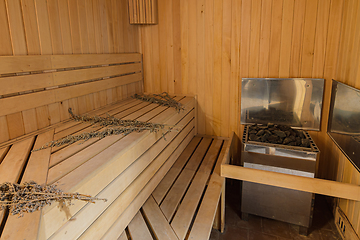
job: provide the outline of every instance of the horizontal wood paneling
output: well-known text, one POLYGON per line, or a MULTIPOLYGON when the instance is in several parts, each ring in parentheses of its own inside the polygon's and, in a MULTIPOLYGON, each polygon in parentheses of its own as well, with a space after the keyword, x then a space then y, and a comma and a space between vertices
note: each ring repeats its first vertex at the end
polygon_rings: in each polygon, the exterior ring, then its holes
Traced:
MULTIPOLYGON (((118 53, 131 53, 140 51, 139 32, 137 26, 129 25, 128 7, 127 0, 23 0, 0 0, 0 56, 28 55, 26 62, 23 57, 20 61, 10 61, 4 57, 1 61, 0 68, 0 74, 31 71, 51 69, 50 61, 39 61, 45 57, 36 55, 67 54, 87 54, 83 56, 74 55, 73 61, 58 55, 55 59, 49 56, 57 68, 73 67, 73 63, 77 64, 81 60, 86 65, 108 64, 115 60, 104 55, 103 61, 99 61, 89 54, 118 53)), ((100 89, 84 96, 76 97, 59 102, 44 105, 40 108, 27 109, 12 115, 0 116, 0 142, 19 137, 43 127, 68 119, 67 108, 72 107, 84 112, 94 109, 130 96, 136 91, 142 91, 142 83, 135 83, 120 87, 112 87, 104 90, 100 89)), ((33 78, 34 86, 49 82, 49 78, 39 79, 33 78)), ((11 92, 12 86, 6 83, 1 90, 1 94, 7 94, 11 92)), ((137 54, 135 58, 130 54, 124 58, 133 59, 135 63, 141 61, 137 54)), ((24 90, 33 83, 27 82, 23 86, 24 90)))

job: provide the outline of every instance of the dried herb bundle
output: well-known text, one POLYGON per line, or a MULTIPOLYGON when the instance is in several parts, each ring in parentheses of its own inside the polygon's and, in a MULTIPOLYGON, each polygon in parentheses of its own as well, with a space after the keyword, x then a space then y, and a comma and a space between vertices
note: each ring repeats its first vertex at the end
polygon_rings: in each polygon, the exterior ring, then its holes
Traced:
POLYGON ((142 130, 149 129, 154 129, 152 130, 158 129, 166 127, 165 126, 164 124, 157 124, 148 122, 144 122, 135 120, 124 120, 108 115, 107 117, 103 117, 95 116, 92 117, 85 115, 82 116, 73 114, 72 110, 70 107, 68 110, 72 118, 76 121, 86 122, 94 124, 97 124, 104 127, 120 126, 126 128, 145 128, 142 130))
POLYGON ((105 117, 94 116, 94 117, 74 115, 70 107, 69 112, 74 120, 78 121, 87 122, 94 124, 98 124, 101 126, 107 127, 106 129, 73 135, 69 135, 60 139, 49 142, 37 149, 32 150, 32 152, 48 148, 55 147, 59 147, 65 145, 69 145, 76 142, 81 141, 86 141, 93 138, 103 138, 108 136, 124 134, 125 135, 129 134, 133 132, 141 132, 145 130, 149 130, 151 132, 156 132, 161 129, 168 127, 162 137, 165 138, 165 134, 169 131, 176 130, 173 126, 148 122, 144 122, 135 120, 122 120, 111 116, 105 117))
MULTIPOLYGON (((31 151, 36 151, 48 148, 55 147, 59 147, 65 145, 69 145, 76 142, 81 141, 86 141, 93 138, 99 138, 101 139, 108 136, 114 135, 118 135, 122 134, 126 135, 132 132, 140 132, 146 130, 150 130, 150 132, 155 132, 165 127, 160 125, 162 124, 154 124, 154 125, 150 127, 146 126, 128 127, 119 127, 107 128, 101 131, 93 131, 88 133, 84 133, 76 135, 69 135, 60 139, 53 141, 51 141, 47 143, 40 148, 31 151)), ((170 127, 169 130, 173 130, 170 127)), ((164 138, 165 134, 163 134, 164 138)))
POLYGON ((56 185, 42 186, 33 181, 19 185, 21 184, 11 183, 7 182, 0 185, 0 210, 9 209, 11 215, 19 215, 19 217, 22 217, 24 213, 30 213, 39 210, 55 201, 62 202, 66 202, 71 205, 71 200, 75 199, 89 202, 94 203, 95 200, 100 200, 107 201, 106 199, 102 199, 89 196, 77 193, 65 193, 61 190, 56 187, 56 185))
POLYGON ((164 92, 160 94, 141 95, 136 94, 132 97, 143 101, 144 101, 158 104, 162 106, 172 107, 174 108, 179 112, 184 109, 183 105, 175 100, 169 96, 167 92, 164 92))

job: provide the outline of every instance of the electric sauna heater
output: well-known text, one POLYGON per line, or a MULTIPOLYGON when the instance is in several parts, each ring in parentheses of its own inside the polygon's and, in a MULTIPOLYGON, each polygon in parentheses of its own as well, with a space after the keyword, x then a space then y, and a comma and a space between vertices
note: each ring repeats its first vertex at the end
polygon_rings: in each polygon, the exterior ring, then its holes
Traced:
MULTIPOLYGON (((316 165, 320 152, 313 140, 306 130, 320 130, 322 104, 324 83, 323 79, 294 78, 290 79, 261 78, 242 78, 241 108, 241 123, 245 125, 241 143, 241 163, 243 167, 270 171, 315 178, 316 165)), ((243 181, 242 186, 242 197, 241 206, 242 216, 246 219, 247 213, 299 225, 300 233, 306 235, 311 224, 314 199, 314 194, 310 193, 243 181)))

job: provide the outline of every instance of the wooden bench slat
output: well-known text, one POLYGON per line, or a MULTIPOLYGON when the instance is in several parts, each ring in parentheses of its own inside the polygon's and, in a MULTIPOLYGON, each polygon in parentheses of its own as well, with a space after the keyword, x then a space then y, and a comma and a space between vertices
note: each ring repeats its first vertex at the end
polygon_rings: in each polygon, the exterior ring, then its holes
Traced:
POLYGON ((8 152, 9 148, 9 146, 7 146, 1 149, 0 150, 0 165, 1 163, 8 152))
POLYGON ((0 95, 12 94, 13 93, 29 91, 37 89, 40 89, 49 87, 54 86, 54 82, 53 78, 52 73, 46 73, 42 74, 36 74, 17 76, 8 77, 0 78, 0 95))
POLYGON ((140 212, 138 212, 129 224, 128 227, 131 238, 131 239, 136 240, 153 240, 152 236, 140 212))
MULTIPOLYGON (((33 137, 12 145, 9 151, 3 160, 0 165, 0 183, 9 182, 16 183, 19 179, 20 175, 22 171, 27 158, 31 150, 32 144, 33 146, 34 137, 33 137)), ((0 211, 0 224, 4 219, 4 211, 0 211)))
POLYGON ((13 97, 0 99, 0 104, 2 107, 0 110, 0 116, 4 115, 8 115, 14 113, 46 105, 57 102, 60 102, 65 100, 74 98, 100 91, 113 88, 119 86, 137 82, 142 80, 142 73, 136 73, 138 74, 127 75, 119 77, 111 78, 98 81, 65 87, 52 89, 50 90, 22 95, 15 96, 13 97))
POLYGON ((7 182, 17 182, 23 169, 24 165, 31 150, 34 141, 34 137, 33 137, 12 145, 9 151, 5 157, 0 165, 0 183, 7 182))
MULTIPOLYGON (((100 154, 86 162, 78 168, 68 174, 63 178, 59 180, 59 186, 61 186, 64 191, 84 192, 93 195, 101 185, 101 184, 97 178, 101 179, 101 181, 111 181, 115 175, 120 173, 125 169, 143 152, 151 146, 155 140, 161 138, 161 133, 157 134, 151 134, 147 131, 142 133, 132 133, 121 140, 114 146, 112 151, 109 147, 104 154, 100 154), (107 162, 103 162, 103 159, 112 159, 109 155, 114 154, 120 157, 119 159, 107 162), (116 171, 110 174, 104 170, 105 166, 109 166, 108 169, 116 169, 116 171), (132 151, 126 151, 129 149, 136 146, 132 151)), ((58 210, 53 206, 49 206, 44 217, 48 221, 58 221, 60 225, 64 220, 62 216, 58 214, 58 210)), ((183 113, 177 114, 165 121, 165 124, 174 124, 186 114, 189 110, 194 108, 194 100, 186 102, 185 106, 187 110, 183 113)), ((76 203, 70 207, 71 212, 75 212, 84 205, 82 203, 76 203)), ((102 139, 101 141, 105 141, 109 138, 102 139)), ((51 232, 52 231, 49 227, 47 230, 51 232)), ((93 150, 96 147, 92 147, 93 150)), ((56 226, 54 229, 58 229, 56 226)))
POLYGON ((207 150, 211 143, 212 139, 210 138, 203 138, 201 142, 191 158, 190 159, 188 163, 186 164, 185 168, 188 169, 195 171, 197 170, 207 150))
POLYGON ((171 225, 180 239, 184 239, 187 233, 197 207, 208 180, 211 173, 212 168, 216 162, 220 148, 222 144, 222 140, 215 139, 212 143, 209 150, 206 155, 189 188, 171 224, 171 225))
MULTIPOLYGON (((25 213, 23 217, 20 218, 17 216, 10 215, 7 221, 2 235, 2 239, 35 239, 37 238, 41 214, 41 211, 37 211, 33 213, 25 213)), ((50 148, 42 151, 33 152, 30 157, 21 182, 23 183, 31 181, 35 181, 39 184, 43 184, 46 183, 50 152, 50 148)), ((38 136, 35 143, 34 148, 40 147, 47 142, 53 140, 54 130, 49 131, 39 135, 38 136)))
MULTIPOLYGON (((108 112, 111 115, 113 115, 124 110, 124 106, 126 106, 125 109, 132 107, 134 105, 130 105, 133 104, 136 100, 134 99, 127 99, 120 102, 114 103, 116 104, 111 104, 102 108, 91 111, 85 114, 88 116, 91 116, 100 115, 104 114, 108 112), (118 111, 115 109, 119 109, 118 111), (115 111, 115 113, 112 112, 115 111)), ((61 125, 55 128, 55 133, 57 133, 65 130, 75 125, 80 124, 79 122, 69 121, 68 122, 61 125)), ((73 109, 74 112, 77 109, 73 109)), ((137 103, 135 105, 139 103, 137 101, 137 103)))
POLYGON ((142 59, 142 55, 139 53, 123 53, 119 54, 83 54, 61 55, 52 55, 51 58, 52 68, 56 69, 59 68, 67 68, 83 66, 101 65, 108 64, 122 63, 135 62, 140 62, 142 59))
POLYGON ((142 208, 144 212, 145 216, 149 223, 149 224, 157 239, 162 240, 178 240, 178 239, 174 231, 170 226, 167 220, 151 195, 148 200, 145 203, 142 208))
POLYGON ((170 157, 161 167, 155 175, 147 184, 136 197, 130 205, 126 209, 117 219, 109 229, 102 237, 105 240, 111 240, 125 229, 128 224, 136 213, 148 198, 148 197, 171 167, 176 160, 194 136, 194 129, 193 129, 170 157))
MULTIPOLYGON (((92 148, 89 150, 85 149, 82 151, 74 155, 51 168, 50 167, 48 178, 48 183, 52 183, 64 176, 78 166, 79 166, 89 159, 102 151, 112 144, 116 139, 116 141, 124 137, 122 134, 117 136, 111 136, 100 140, 95 143, 96 145, 92 145, 92 148), (97 144, 97 143, 101 142, 101 144, 97 144)), ((142 103, 132 108, 122 112, 114 116, 121 118, 125 115, 131 112, 131 114, 135 119, 138 115, 142 115, 142 108, 150 104, 148 103, 142 103)), ((156 104, 152 104, 153 107, 156 107, 156 104)), ((126 119, 127 116, 123 118, 126 119)))
MULTIPOLYGON (((65 160, 78 152, 79 152, 84 149, 91 145, 100 140, 101 139, 95 138, 88 140, 87 141, 76 144, 72 144, 68 146, 53 147, 52 149, 54 153, 53 154, 52 152, 50 163, 50 168, 59 163, 65 160), (55 152, 54 152, 55 150, 59 150, 55 152)), ((79 132, 76 134, 81 134, 81 133, 99 130, 103 129, 104 128, 91 126, 79 132)), ((126 110, 126 107, 130 108, 133 104, 128 104, 122 108, 118 108, 118 110, 126 110)), ((137 103, 139 102, 134 102, 134 106, 137 103)), ((70 130, 67 134, 71 134, 70 130)), ((115 115, 118 116, 120 115, 115 115)))
POLYGON ((196 148, 199 143, 201 139, 202 138, 194 137, 190 143, 182 153, 169 171, 164 178, 156 188, 152 194, 152 195, 157 203, 160 204, 175 180, 180 173, 182 169, 196 148))
POLYGON ((55 89, 56 102, 58 102, 77 97, 104 90, 137 82, 142 80, 142 73, 138 73, 134 74, 117 77, 101 80, 82 84, 76 85, 55 89))
POLYGON ((47 70, 51 69, 51 56, 49 55, 36 56, 32 55, 31 56, 27 55, 28 56, 1 56, 0 59, 0 74, 14 73, 19 72, 25 72, 34 71, 47 70))
POLYGON ((196 171, 202 160, 212 140, 212 139, 208 138, 204 138, 200 143, 178 178, 175 182, 165 198, 161 204, 160 207, 168 221, 170 222, 177 208, 191 181, 196 172, 196 171))
POLYGON ((182 197, 185 193, 187 188, 191 182, 192 179, 195 174, 195 171, 193 170, 188 169, 184 169, 172 187, 169 192, 160 206, 162 211, 169 222, 170 222, 182 198, 182 197))
POLYGON ((211 231, 215 216, 216 210, 218 206, 222 188, 225 183, 225 179, 216 174, 213 174, 210 179, 210 181, 202 202, 198 213, 196 217, 193 225, 188 239, 195 240, 205 240, 209 239, 211 231))
POLYGON ((131 63, 133 64, 119 65, 105 67, 89 68, 67 71, 53 72, 53 86, 74 83, 83 81, 93 79, 110 76, 126 74, 130 74, 136 72, 142 72, 142 63, 131 63))
MULTIPOLYGON (((75 217, 84 221, 88 221, 89 215, 93 215, 97 213, 101 213, 86 231, 82 234, 80 239, 88 239, 92 237, 96 239, 101 237, 109 227, 108 224, 109 222, 113 223, 130 204, 136 196, 145 186, 163 164, 165 159, 168 159, 179 144, 188 134, 194 128, 194 122, 192 119, 188 126, 184 128, 184 130, 178 134, 173 132, 168 135, 177 135, 174 141, 170 143, 165 143, 165 141, 160 141, 156 144, 124 172, 120 175, 128 174, 132 176, 135 175, 133 180, 129 177, 119 177, 112 183, 113 189, 109 188, 109 191, 113 192, 118 190, 120 184, 124 182, 124 179, 129 179, 132 183, 119 195, 117 192, 117 199, 108 199, 107 205, 111 205, 105 210, 100 208, 100 206, 88 205, 84 208, 86 212, 82 209, 79 213, 83 212, 83 214, 76 214, 75 217), (138 169, 141 164, 137 164, 139 160, 145 161, 147 160, 151 162, 145 170, 138 169), (161 152, 161 154, 154 159, 154 157, 161 152), (140 175, 138 175, 138 170, 142 171, 140 175), (86 220, 84 217, 86 214, 86 220)), ((75 225, 68 221, 68 223, 73 225, 70 231, 75 231, 74 227, 79 228, 79 224, 75 225)), ((102 192, 97 196, 102 196, 103 192, 102 192)), ((169 138, 168 142, 174 137, 169 138)), ((65 231, 62 227, 61 232, 65 231)), ((69 232, 69 228, 65 229, 69 232)), ((89 219, 92 220, 94 216, 89 219)))
POLYGON ((116 239, 119 240, 128 240, 128 239, 127 235, 125 231, 123 231, 121 235, 116 239))

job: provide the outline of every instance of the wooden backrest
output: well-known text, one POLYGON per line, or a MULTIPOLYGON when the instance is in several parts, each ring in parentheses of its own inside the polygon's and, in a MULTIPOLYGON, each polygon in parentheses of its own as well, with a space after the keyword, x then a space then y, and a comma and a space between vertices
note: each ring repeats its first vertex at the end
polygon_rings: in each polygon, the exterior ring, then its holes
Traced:
POLYGON ((128 97, 137 92, 143 92, 142 56, 138 53, 125 53, 121 54, 98 54, 64 55, 12 56, 0 56, 0 143, 23 135, 65 120, 69 118, 68 107, 73 108, 74 112, 81 114, 128 97))

